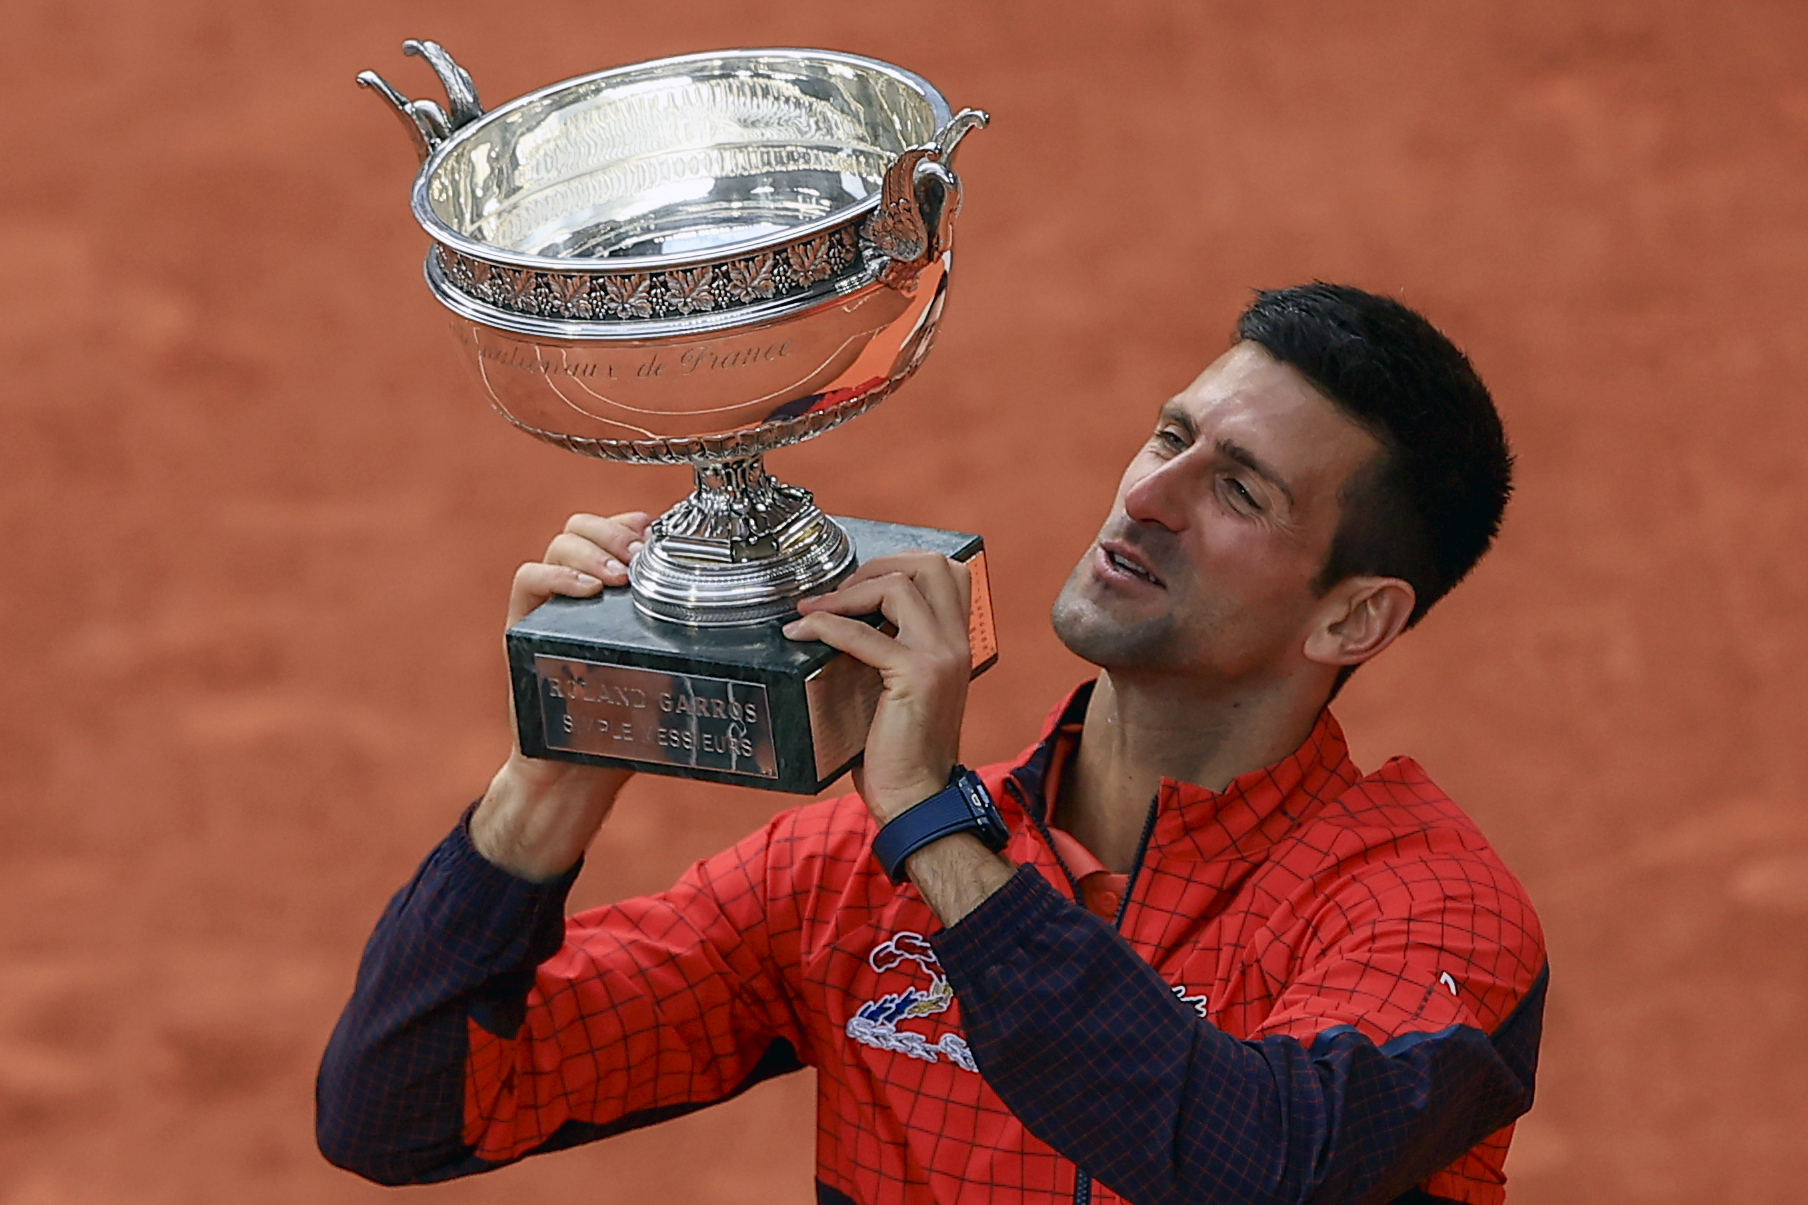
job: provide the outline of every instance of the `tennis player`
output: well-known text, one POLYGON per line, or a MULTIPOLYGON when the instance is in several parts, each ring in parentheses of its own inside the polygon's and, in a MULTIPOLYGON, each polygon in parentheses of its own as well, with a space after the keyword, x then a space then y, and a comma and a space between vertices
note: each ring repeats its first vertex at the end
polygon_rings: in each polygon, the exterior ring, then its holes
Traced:
MULTIPOLYGON (((884 685, 853 794, 787 811, 660 894, 565 917, 565 896, 627 773, 514 756, 382 915, 320 1072, 318 1133, 328 1158, 384 1184, 462 1176, 684 1114, 808 1065, 818 1079, 817 1201, 823 1205, 927 1205, 931 1202, 1458 1202, 1498 1205, 1512 1122, 1531 1105, 1546 975, 1542 935, 1527 896, 1475 826, 1411 759, 1359 770, 1327 705, 1349 673, 1385 650, 1468 572, 1493 541, 1510 487, 1510 455, 1489 394, 1460 350, 1399 302, 1346 287, 1316 284, 1257 294, 1227 351, 1166 403, 1052 609, 1055 633, 1099 673, 1054 705, 1041 736, 1014 760, 970 771, 956 763, 970 662, 965 568, 927 553, 869 562, 835 592, 805 601, 786 634, 830 644, 879 669, 884 685), (895 635, 851 618, 883 610, 895 635)), ((647 516, 577 516, 514 581, 512 618, 556 594, 583 596, 623 583, 647 516)))

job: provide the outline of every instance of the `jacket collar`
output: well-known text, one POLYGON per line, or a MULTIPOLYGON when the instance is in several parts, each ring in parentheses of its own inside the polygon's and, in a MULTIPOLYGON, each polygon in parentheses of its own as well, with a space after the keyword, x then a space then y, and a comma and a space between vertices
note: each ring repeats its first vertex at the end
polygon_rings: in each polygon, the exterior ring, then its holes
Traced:
MULTIPOLYGON (((1240 775, 1218 793, 1189 782, 1163 778, 1157 792, 1155 822, 1150 841, 1151 847, 1190 846, 1192 858, 1258 860, 1277 841, 1354 785, 1362 775, 1351 760, 1340 725, 1327 709, 1322 711, 1301 747, 1275 763, 1240 775)), ((1025 751, 1009 774, 1017 801, 1030 809, 1036 822, 1046 821, 1048 774, 1057 754, 1070 754, 1077 743, 1094 682, 1081 684, 1047 715, 1039 742, 1025 751)))

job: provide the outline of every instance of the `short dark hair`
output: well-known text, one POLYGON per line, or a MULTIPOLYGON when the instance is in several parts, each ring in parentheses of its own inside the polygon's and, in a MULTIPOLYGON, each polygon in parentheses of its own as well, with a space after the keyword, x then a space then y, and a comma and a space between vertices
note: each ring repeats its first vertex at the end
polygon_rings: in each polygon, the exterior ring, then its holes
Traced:
POLYGON ((1259 291, 1237 322, 1238 339, 1257 344, 1302 375, 1382 444, 1384 451, 1344 486, 1340 523, 1316 584, 1321 592, 1356 574, 1397 577, 1413 585, 1416 601, 1409 627, 1470 571, 1494 541, 1510 491, 1513 458, 1491 396, 1464 353, 1420 314, 1398 301, 1346 286, 1316 282, 1286 289, 1259 291))

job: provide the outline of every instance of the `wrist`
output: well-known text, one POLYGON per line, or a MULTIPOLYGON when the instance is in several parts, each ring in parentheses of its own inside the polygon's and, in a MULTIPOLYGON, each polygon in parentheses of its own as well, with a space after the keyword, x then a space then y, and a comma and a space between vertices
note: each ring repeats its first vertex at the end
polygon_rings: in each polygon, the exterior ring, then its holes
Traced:
POLYGON ((532 760, 516 751, 494 777, 468 824, 472 845, 486 860, 515 876, 540 883, 559 877, 581 858, 632 771, 532 760))
POLYGON ((952 928, 1008 883, 1017 871, 1015 866, 971 833, 960 833, 943 838, 921 848, 907 858, 906 867, 910 878, 945 928, 952 928))
POLYGON ((907 876, 907 863, 916 851, 955 834, 972 833, 988 851, 1001 851, 1010 839, 1008 830, 979 775, 957 764, 940 787, 885 822, 873 839, 872 852, 893 882, 902 884, 907 876))
POLYGON ((863 794, 870 812, 881 829, 889 822, 918 804, 930 798, 946 787, 949 774, 945 771, 939 777, 926 777, 903 784, 891 785, 882 790, 875 790, 863 794))

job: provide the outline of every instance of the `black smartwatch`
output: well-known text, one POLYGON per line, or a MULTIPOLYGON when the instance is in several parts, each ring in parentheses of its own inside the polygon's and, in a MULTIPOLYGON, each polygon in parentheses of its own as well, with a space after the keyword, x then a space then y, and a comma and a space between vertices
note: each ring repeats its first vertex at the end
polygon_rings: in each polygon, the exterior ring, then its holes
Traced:
POLYGON ((1010 833, 978 774, 958 764, 952 770, 947 788, 902 812, 883 826, 874 841, 873 852, 895 885, 906 883, 905 864, 909 856, 926 845, 959 832, 972 832, 989 849, 996 853, 1006 846, 1010 833))

